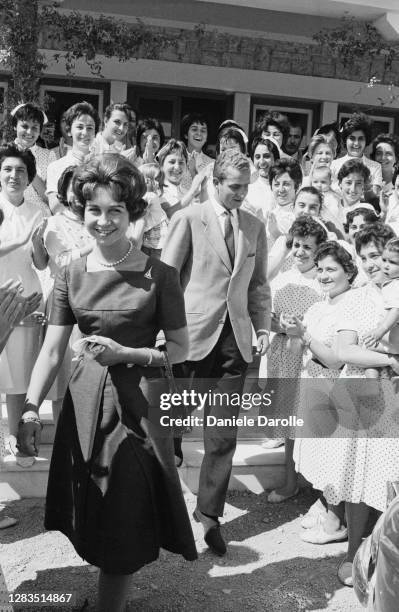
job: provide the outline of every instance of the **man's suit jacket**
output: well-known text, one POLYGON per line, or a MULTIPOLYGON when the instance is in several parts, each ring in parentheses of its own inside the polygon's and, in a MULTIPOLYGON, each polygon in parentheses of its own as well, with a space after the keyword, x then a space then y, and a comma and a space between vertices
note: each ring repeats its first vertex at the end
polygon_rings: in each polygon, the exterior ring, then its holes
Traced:
POLYGON ((215 345, 219 337, 228 313, 238 347, 245 361, 252 362, 252 336, 251 321, 255 329, 270 329, 271 301, 270 290, 267 280, 267 249, 265 225, 252 215, 244 210, 238 210, 238 223, 239 227, 234 270, 231 265, 225 241, 212 203, 208 200, 202 204, 194 205, 176 213, 172 218, 165 246, 162 253, 162 260, 174 267, 179 271, 185 298, 185 305, 190 343, 188 360, 199 361, 208 355, 215 345))

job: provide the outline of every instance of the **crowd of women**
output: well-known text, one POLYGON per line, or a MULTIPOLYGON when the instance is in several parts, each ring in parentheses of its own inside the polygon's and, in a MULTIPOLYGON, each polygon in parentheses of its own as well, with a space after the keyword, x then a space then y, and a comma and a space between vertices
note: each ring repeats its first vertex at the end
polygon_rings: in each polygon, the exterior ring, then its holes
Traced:
MULTIPOLYGON (((31 465, 38 450, 41 402, 52 400, 54 418, 58 423, 48 490, 46 527, 63 531, 86 560, 100 567, 99 610, 120 609, 128 587, 127 576, 157 557, 161 546, 194 560, 196 553, 175 467, 173 448, 164 437, 151 436, 152 423, 145 421, 147 403, 142 381, 147 376, 145 368, 183 362, 187 351, 184 302, 176 271, 160 261, 171 216, 186 206, 199 206, 213 194, 213 157, 207 154, 208 119, 197 112, 182 118, 181 138, 166 141, 162 124, 155 118, 140 118, 127 103, 112 104, 105 110, 102 127, 96 110, 84 100, 67 109, 60 121, 63 135, 56 148, 49 150, 37 144, 48 117, 32 103, 19 104, 9 116, 16 138, 0 148, 0 320, 1 326, 0 391, 5 394, 8 417, 7 447, 2 440, 1 453, 13 452, 21 465, 31 465), (164 350, 153 349, 159 332, 163 333, 164 350)), ((348 539, 348 552, 337 573, 342 583, 351 584, 352 561, 369 522, 370 510, 385 510, 387 482, 399 480, 399 440, 396 436, 399 358, 399 138, 382 133, 371 141, 372 123, 366 115, 355 113, 340 127, 334 124, 319 127, 304 151, 300 147, 302 128, 273 111, 261 119, 249 137, 234 120, 224 121, 217 132, 215 155, 232 148, 251 158, 251 181, 242 207, 264 222, 268 240, 268 277, 273 294, 272 342, 259 371, 276 389, 275 413, 302 414, 314 424, 316 435, 303 438, 285 430, 286 479, 282 487, 270 493, 269 502, 278 504, 297 494, 299 472, 321 493, 303 521, 302 540, 320 544, 348 539), (366 379, 355 394, 344 395, 353 380, 366 379), (364 413, 374 417, 364 426, 364 413)), ((0 528, 16 524, 12 517, 2 517, 0 528)), ((269 439, 264 445, 272 447, 281 442, 269 439)))

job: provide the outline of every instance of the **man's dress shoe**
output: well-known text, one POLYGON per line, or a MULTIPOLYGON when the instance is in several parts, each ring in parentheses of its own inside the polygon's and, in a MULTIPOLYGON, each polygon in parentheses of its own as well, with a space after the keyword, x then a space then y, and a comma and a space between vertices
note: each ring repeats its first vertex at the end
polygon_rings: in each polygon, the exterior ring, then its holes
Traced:
POLYGON ((193 517, 196 522, 201 522, 204 529, 204 540, 213 553, 219 556, 225 555, 226 551, 226 546, 220 531, 220 525, 218 520, 205 515, 197 508, 193 511, 193 517))

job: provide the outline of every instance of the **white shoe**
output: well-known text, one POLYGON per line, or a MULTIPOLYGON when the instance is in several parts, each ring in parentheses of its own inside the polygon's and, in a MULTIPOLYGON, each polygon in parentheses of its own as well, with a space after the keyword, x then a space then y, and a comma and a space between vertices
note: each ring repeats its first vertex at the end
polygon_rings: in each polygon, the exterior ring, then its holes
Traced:
POLYGON ((299 491, 299 490, 298 486, 293 493, 288 495, 284 495, 280 494, 275 490, 271 491, 271 492, 268 496, 267 501, 270 503, 281 503, 285 501, 298 495, 299 491))
POLYGON ((317 526, 320 520, 326 517, 327 511, 322 502, 318 499, 310 508, 304 516, 301 521, 301 526, 305 529, 311 529, 317 526))
POLYGON ((277 448, 283 445, 284 445, 284 439, 278 438, 275 439, 271 438, 262 443, 262 447, 266 449, 272 449, 277 448))

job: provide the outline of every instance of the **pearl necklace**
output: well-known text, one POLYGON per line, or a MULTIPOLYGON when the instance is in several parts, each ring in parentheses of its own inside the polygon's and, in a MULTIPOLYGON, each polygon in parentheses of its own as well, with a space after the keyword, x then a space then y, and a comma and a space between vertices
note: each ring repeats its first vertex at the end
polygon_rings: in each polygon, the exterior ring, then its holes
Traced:
POLYGON ((97 259, 97 261, 101 266, 109 268, 114 267, 120 264, 126 260, 129 256, 131 253, 133 249, 133 244, 131 240, 129 240, 129 246, 128 250, 124 256, 118 260, 114 262, 110 263, 104 263, 97 259))

